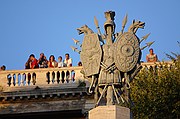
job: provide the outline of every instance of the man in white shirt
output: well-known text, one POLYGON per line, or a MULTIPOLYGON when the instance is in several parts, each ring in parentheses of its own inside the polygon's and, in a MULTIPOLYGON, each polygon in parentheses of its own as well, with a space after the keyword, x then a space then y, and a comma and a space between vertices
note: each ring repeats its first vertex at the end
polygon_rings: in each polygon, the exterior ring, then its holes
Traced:
POLYGON ((69 55, 70 54, 66 53, 65 56, 64 64, 68 67, 71 67, 72 65, 72 60, 69 55))
MULTIPOLYGON (((64 61, 65 67, 72 67, 72 60, 67 52, 65 55, 65 60, 64 61)), ((70 73, 73 73, 69 71, 67 71, 66 74, 66 80, 67 82, 72 81, 72 74, 70 78, 70 73)))
POLYGON ((157 55, 154 53, 152 47, 150 50, 149 48, 149 52, 151 53, 147 54, 146 58, 147 62, 157 62, 158 60, 157 55))

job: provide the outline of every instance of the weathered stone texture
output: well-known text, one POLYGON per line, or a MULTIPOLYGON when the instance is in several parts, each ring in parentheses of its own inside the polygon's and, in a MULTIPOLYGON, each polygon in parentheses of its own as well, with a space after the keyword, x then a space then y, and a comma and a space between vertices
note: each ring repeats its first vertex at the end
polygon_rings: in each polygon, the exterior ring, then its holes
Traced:
POLYGON ((112 106, 99 106, 89 111, 89 119, 130 119, 130 109, 128 108, 115 105, 110 105, 112 106))

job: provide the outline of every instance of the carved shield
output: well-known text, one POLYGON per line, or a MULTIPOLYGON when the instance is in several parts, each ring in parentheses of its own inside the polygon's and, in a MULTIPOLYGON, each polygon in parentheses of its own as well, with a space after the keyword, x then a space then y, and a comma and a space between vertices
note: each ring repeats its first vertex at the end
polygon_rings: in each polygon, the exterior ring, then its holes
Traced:
POLYGON ((98 36, 99 35, 94 33, 92 34, 85 35, 82 45, 82 49, 80 55, 80 56, 82 63, 85 74, 85 76, 89 76, 94 75, 99 73, 101 59, 102 57, 102 51, 101 46, 99 40, 100 37, 98 36))
POLYGON ((139 63, 140 55, 140 50, 139 41, 135 34, 134 34, 130 32, 126 32, 124 33, 120 36, 118 37, 116 42, 115 44, 115 48, 114 52, 115 56, 114 58, 116 67, 121 71, 123 72, 127 72, 131 71, 136 65, 138 61, 139 63))

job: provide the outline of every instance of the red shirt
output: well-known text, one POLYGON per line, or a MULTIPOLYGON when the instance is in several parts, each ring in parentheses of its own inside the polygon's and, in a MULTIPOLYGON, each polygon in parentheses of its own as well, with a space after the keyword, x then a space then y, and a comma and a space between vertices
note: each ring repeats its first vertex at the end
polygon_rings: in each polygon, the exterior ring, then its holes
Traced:
POLYGON ((49 61, 50 65, 49 63, 49 67, 53 68, 54 67, 51 61, 49 61))
POLYGON ((38 61, 39 60, 35 59, 31 62, 31 69, 38 68, 39 68, 38 61))
POLYGON ((52 68, 56 67, 56 63, 58 62, 55 61, 51 62, 50 60, 49 62, 49 66, 47 67, 52 68))

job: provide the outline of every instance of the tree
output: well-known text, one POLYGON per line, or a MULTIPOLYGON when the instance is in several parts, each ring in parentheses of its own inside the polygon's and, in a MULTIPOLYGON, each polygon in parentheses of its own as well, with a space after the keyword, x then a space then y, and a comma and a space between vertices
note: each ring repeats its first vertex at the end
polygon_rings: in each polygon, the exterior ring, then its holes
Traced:
POLYGON ((137 77, 133 81, 131 84, 131 93, 130 93, 132 101, 133 101, 134 105, 132 108, 133 115, 135 119, 176 119, 180 118, 180 59, 179 54, 176 60, 174 60, 173 66, 168 66, 164 64, 158 66, 153 69, 152 67, 149 69, 146 68, 140 71, 137 77))

